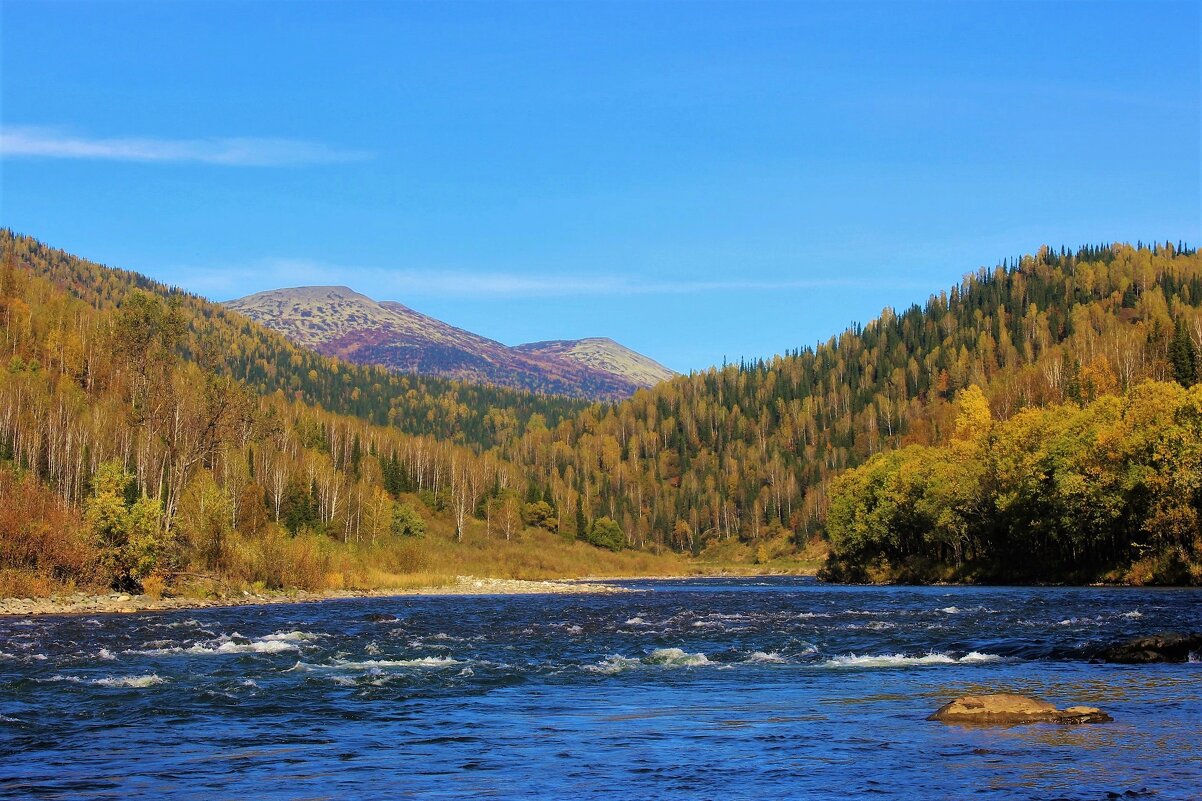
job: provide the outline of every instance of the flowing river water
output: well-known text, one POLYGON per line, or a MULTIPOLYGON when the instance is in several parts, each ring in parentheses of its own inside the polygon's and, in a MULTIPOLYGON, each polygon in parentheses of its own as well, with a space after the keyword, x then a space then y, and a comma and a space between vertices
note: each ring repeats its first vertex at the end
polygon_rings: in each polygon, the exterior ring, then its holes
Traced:
POLYGON ((1101 644, 1143 633, 1202 629, 1202 591, 1081 588, 848 587, 801 579, 622 581, 637 594, 407 597, 118 615, 0 619, 0 798, 704 798, 1012 798, 1017 799, 1202 798, 1202 665, 1197 662, 1131 666, 1096 663, 1089 658, 1101 644), (1000 691, 1036 694, 1059 705, 1097 705, 1114 716, 1114 723, 1078 726, 959 727, 925 720, 933 710, 957 695, 1000 691))

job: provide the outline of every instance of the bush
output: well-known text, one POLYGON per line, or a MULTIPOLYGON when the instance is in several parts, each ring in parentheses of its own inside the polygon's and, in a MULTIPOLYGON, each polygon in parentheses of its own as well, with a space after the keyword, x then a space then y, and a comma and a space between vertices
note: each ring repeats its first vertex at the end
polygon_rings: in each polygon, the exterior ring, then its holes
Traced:
MULTIPOLYGON (((58 495, 40 485, 29 474, 19 477, 11 470, 0 468, 0 571, 40 573, 50 583, 77 582, 88 584, 93 580, 96 567, 97 553, 78 514, 63 502, 58 495)), ((17 579, 9 578, 15 588, 17 579)))
POLYGON ((85 505, 85 517, 99 553, 102 580, 109 582, 113 588, 137 592, 141 590, 141 581, 170 559, 170 541, 161 527, 162 509, 158 499, 139 497, 131 503, 126 499, 134 480, 119 461, 101 463, 93 480, 93 493, 85 505))
POLYGON ((600 548, 605 548, 615 552, 621 550, 625 543, 625 537, 618 523, 607 517, 600 517, 595 519, 589 528, 585 538, 588 543, 600 548))
POLYGON ((161 574, 153 574, 146 577, 142 582, 143 592, 148 596, 156 600, 160 599, 163 595, 167 583, 161 574))
POLYGON ((394 506, 391 524, 391 530, 393 534, 398 536, 417 537, 423 536, 426 528, 425 521, 411 504, 405 503, 399 503, 394 506))

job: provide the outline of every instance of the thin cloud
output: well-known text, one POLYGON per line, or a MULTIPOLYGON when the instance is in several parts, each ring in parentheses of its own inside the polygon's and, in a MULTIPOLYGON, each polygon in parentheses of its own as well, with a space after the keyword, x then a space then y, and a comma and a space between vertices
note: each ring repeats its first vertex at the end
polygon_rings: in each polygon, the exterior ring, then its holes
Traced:
POLYGON ((124 137, 102 138, 73 135, 61 129, 30 126, 5 126, 0 132, 0 156, 11 157, 101 160, 154 163, 198 163, 231 166, 290 166, 357 161, 370 158, 371 154, 360 151, 340 150, 320 143, 288 139, 241 137, 225 138, 171 139, 151 137, 124 137))
POLYGON ((842 289, 929 289, 928 285, 917 281, 858 279, 793 279, 667 280, 620 274, 604 275, 569 274, 553 276, 455 270, 423 270, 350 267, 303 259, 269 258, 249 263, 206 268, 179 267, 171 271, 170 280, 188 289, 212 297, 224 299, 271 289, 304 285, 350 285, 352 289, 382 300, 422 297, 457 298, 495 297, 520 298, 595 296, 687 295, 720 292, 758 292, 842 289))

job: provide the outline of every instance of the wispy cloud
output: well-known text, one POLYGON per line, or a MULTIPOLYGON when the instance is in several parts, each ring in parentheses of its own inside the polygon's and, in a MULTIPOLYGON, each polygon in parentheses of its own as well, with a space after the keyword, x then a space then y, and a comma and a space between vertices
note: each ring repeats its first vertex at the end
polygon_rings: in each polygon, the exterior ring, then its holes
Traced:
POLYGON ((928 289, 927 284, 919 281, 839 278, 825 279, 762 279, 748 278, 683 280, 651 278, 627 274, 572 274, 544 275, 481 271, 408 269, 391 270, 375 267, 351 267, 304 259, 268 258, 249 263, 208 267, 180 267, 172 270, 170 280, 188 289, 215 298, 224 299, 274 288, 307 285, 345 285, 381 300, 420 297, 460 298, 500 297, 517 298, 604 296, 681 295, 723 292, 759 292, 881 288, 928 289))
POLYGON ((342 150, 319 143, 301 140, 251 137, 176 139, 149 137, 89 137, 72 134, 62 129, 33 126, 4 126, 0 131, 0 156, 7 158, 21 157, 123 161, 151 163, 199 163, 232 166, 289 166, 356 161, 370 158, 372 154, 362 151, 342 150))

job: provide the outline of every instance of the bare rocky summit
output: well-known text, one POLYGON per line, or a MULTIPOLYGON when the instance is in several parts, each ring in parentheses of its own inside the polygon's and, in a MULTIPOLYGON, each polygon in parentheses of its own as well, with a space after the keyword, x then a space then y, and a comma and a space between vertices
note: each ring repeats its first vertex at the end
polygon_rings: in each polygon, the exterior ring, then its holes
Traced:
POLYGON ((228 302, 224 305, 314 351, 358 364, 375 364, 401 371, 596 400, 621 400, 637 391, 673 377, 675 373, 647 357, 606 338, 539 342, 513 347, 448 324, 393 301, 377 301, 345 286, 313 286, 266 291, 228 302))

